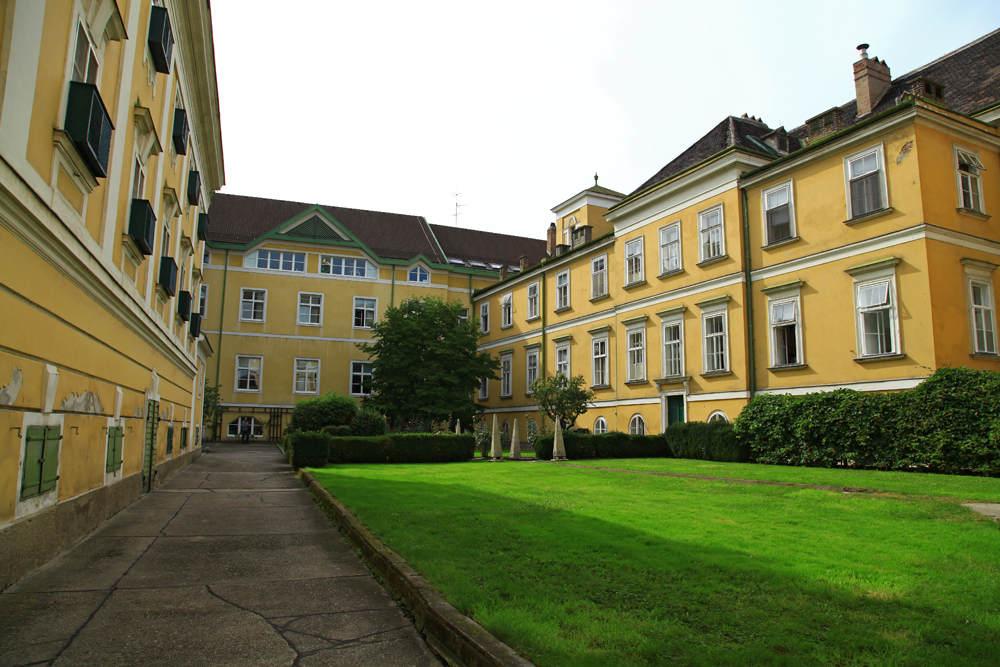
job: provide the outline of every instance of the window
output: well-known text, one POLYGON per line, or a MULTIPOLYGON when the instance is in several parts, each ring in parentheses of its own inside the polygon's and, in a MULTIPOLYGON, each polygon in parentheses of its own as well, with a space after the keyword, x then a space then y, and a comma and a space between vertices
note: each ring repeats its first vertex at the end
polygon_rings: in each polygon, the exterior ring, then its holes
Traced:
POLYGON ((98 81, 98 71, 99 65, 95 49, 82 23, 78 24, 77 41, 72 80, 79 82, 97 85, 98 81))
POLYGON ((371 362, 356 361, 351 361, 351 386, 350 391, 351 395, 363 396, 371 394, 372 366, 371 362))
POLYGON ((531 283, 527 288, 527 319, 530 320, 539 317, 539 282, 531 283))
POLYGON ((132 199, 145 199, 144 195, 145 191, 145 171, 138 157, 134 161, 134 169, 132 191, 132 199))
POLYGON ((294 393, 317 394, 319 391, 319 383, 320 359, 302 359, 296 358, 295 363, 294 386, 294 393))
POLYGON ((203 266, 207 266, 211 264, 212 253, 210 251, 206 246, 203 252, 203 266))
POLYGON ((631 419, 629 423, 629 433, 632 435, 645 435, 646 429, 645 421, 641 415, 636 414, 631 419))
POLYGON ((673 320, 662 324, 663 340, 663 371, 664 377, 675 377, 684 375, 683 323, 681 319, 673 320))
POLYGON ((659 229, 661 274, 664 275, 680 271, 682 267, 681 256, 680 223, 679 221, 659 229))
POLYGON ((428 275, 427 271, 422 268, 418 266, 410 270, 408 278, 410 282, 424 283, 428 282, 428 275))
POLYGON ((975 280, 970 280, 969 284, 971 305, 974 346, 974 352, 981 354, 997 354, 995 306, 992 294, 992 286, 990 282, 975 280))
POLYGON ((570 356, 569 343, 567 342, 557 344, 556 351, 556 366, 555 373, 565 375, 563 376, 569 377, 570 373, 570 356))
POLYGON ((459 322, 464 323, 468 321, 469 313, 469 308, 463 308, 460 312, 459 318, 459 322))
POLYGON ((375 322, 377 306, 377 299, 354 297, 354 319, 353 328, 359 328, 370 329, 375 322))
POLYGON ((716 410, 711 413, 706 421, 709 423, 716 422, 721 422, 728 423, 731 421, 726 414, 722 411, 716 410))
POLYGON ((626 286, 643 281, 643 239, 641 237, 625 243, 626 281, 626 286))
POLYGON ((792 198, 792 185, 790 181, 762 192, 765 222, 765 243, 769 245, 793 238, 795 234, 794 225, 794 218, 792 198))
POLYGON ((161 241, 161 257, 170 257, 170 241, 171 231, 170 220, 165 220, 163 226, 163 233, 161 241))
POLYGON ((714 208, 699 213, 699 217, 700 261, 707 261, 724 256, 725 250, 723 220, 723 209, 720 205, 714 208))
POLYGON ((322 323, 322 294, 299 293, 298 325, 305 325, 320 326, 322 323))
POLYGON ((253 417, 245 416, 232 421, 228 426, 227 432, 229 437, 236 438, 241 437, 242 428, 244 424, 248 424, 250 428, 250 433, 253 438, 263 438, 263 422, 253 417))
POLYGON ((538 377, 538 367, 539 351, 537 347, 532 347, 527 350, 526 355, 526 393, 532 394, 531 385, 538 377))
POLYGON ((58 477, 58 460, 60 437, 60 426, 35 426, 26 427, 24 438, 25 446, 21 490, 20 496, 22 500, 40 495, 56 488, 58 477))
POLYGON ((850 219, 862 217, 887 207, 885 187, 885 175, 882 166, 882 145, 872 148, 845 158, 845 168, 848 184, 848 214, 850 219))
POLYGON ((298 253, 260 250, 246 256, 244 263, 245 267, 288 272, 305 272, 305 253, 298 253))
POLYGON ((956 154, 959 200, 959 204, 961 208, 981 213, 985 212, 982 203, 982 186, 980 172, 985 169, 976 152, 964 149, 956 148, 956 154))
POLYGON ((626 334, 627 348, 627 381, 640 381, 645 379, 645 356, 644 354, 645 344, 644 340, 645 332, 644 328, 628 329, 626 334))
POLYGON ((592 384, 595 386, 604 386, 609 384, 608 371, 608 338, 605 336, 598 338, 594 338, 592 342, 593 349, 592 366, 592 384))
POLYGON ((703 359, 703 373, 707 374, 729 372, 727 313, 728 296, 717 299, 712 299, 699 305, 702 309, 703 359))
POLYGON ((243 288, 241 292, 241 308, 240 321, 264 322, 266 310, 266 290, 262 289, 243 288))
POLYGON ((478 396, 480 400, 486 400, 488 397, 488 379, 485 377, 480 377, 480 383, 479 392, 478 396))
POLYGON ((570 307, 569 282, 569 270, 557 274, 556 279, 556 310, 562 310, 570 307))
POLYGON ((601 255, 591 260, 592 280, 592 299, 606 296, 608 292, 607 275, 607 255, 601 255))
POLYGON ((359 259, 325 256, 320 257, 320 273, 330 275, 339 275, 366 278, 374 278, 378 276, 375 267, 363 259, 359 259))
POLYGON ((595 420, 593 430, 594 434, 603 434, 608 432, 608 428, 606 420, 602 417, 599 417, 595 420))
POLYGON ((511 378, 512 364, 512 354, 506 354, 501 356, 501 380, 500 393, 501 397, 512 396, 511 378))
POLYGON ((489 303, 487 302, 480 305, 480 328, 482 333, 489 333, 489 303))
POLYGON ((798 298, 784 300, 773 300, 769 302, 772 355, 772 365, 776 367, 802 364, 801 345, 801 328, 799 324, 799 303, 798 298))
POLYGON ((248 356, 238 355, 236 366, 236 391, 245 392, 255 392, 259 393, 261 391, 262 357, 258 356, 248 356))
POLYGON ((203 283, 200 287, 199 307, 198 311, 203 321, 207 316, 207 308, 208 292, 209 286, 203 283))
POLYGON ((894 332, 895 309, 891 293, 891 280, 881 280, 867 284, 858 284, 857 289, 858 326, 861 335, 862 349, 862 356, 872 356, 894 354, 897 348, 894 332))
POLYGON ((512 326, 512 293, 507 293, 502 296, 501 301, 501 328, 508 328, 512 326))

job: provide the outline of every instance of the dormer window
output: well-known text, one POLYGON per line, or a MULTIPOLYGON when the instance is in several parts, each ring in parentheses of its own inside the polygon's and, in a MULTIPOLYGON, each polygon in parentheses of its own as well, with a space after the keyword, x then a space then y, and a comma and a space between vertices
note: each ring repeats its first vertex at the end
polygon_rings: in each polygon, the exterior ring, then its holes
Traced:
POLYGON ((932 99, 943 101, 944 97, 943 86, 931 80, 921 77, 916 80, 910 89, 913 94, 932 99))

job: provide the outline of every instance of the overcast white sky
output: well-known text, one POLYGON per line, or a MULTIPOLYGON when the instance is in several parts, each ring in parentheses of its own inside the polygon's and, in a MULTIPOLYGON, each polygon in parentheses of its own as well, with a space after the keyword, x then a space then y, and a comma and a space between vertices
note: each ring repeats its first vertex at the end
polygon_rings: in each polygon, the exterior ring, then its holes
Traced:
POLYGON ((894 76, 903 74, 1000 27, 1000 2, 993 0, 954 2, 673 2, 550 0, 491 2, 285 0, 277 9, 273 0, 213 0, 212 7, 227 184, 222 192, 419 215, 436 224, 454 225, 455 193, 459 193, 461 227, 543 238, 553 207, 592 184, 595 171, 602 185, 627 194, 728 115, 754 114, 773 127, 793 128, 818 113, 855 97, 852 68, 858 43, 870 42, 869 54, 886 60, 894 76))

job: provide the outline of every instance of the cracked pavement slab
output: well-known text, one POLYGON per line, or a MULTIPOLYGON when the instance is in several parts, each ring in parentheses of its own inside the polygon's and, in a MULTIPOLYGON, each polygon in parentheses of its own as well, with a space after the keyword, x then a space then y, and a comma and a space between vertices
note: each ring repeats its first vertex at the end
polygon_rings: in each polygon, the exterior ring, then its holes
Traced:
POLYGON ((356 665, 441 667, 412 624, 301 487, 275 446, 221 445, 98 528, 92 534, 0 594, 0 665, 31 665, 287 665, 294 667, 356 665))

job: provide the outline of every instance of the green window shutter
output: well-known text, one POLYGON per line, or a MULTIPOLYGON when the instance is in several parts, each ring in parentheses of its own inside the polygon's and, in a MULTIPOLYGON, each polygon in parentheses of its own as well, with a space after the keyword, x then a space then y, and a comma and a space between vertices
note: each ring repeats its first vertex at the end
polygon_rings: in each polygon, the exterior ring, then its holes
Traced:
POLYGON ((117 427, 116 431, 117 431, 115 438, 115 453, 114 470, 117 471, 121 469, 123 456, 123 449, 124 427, 117 427))
POLYGON ((188 427, 181 427, 180 445, 180 449, 183 450, 187 448, 188 442, 188 427))
POLYGON ((22 482, 21 499, 29 498, 39 494, 40 490, 42 462, 45 437, 45 427, 39 426, 28 426, 25 435, 25 452, 22 482))
POLYGON ((121 469, 122 455, 123 433, 123 428, 119 427, 109 427, 108 438, 106 465, 106 472, 114 472, 121 469))
POLYGON ((46 427, 43 453, 42 458, 42 471, 39 492, 43 493, 54 488, 58 479, 58 456, 59 442, 61 438, 59 427, 46 427))

